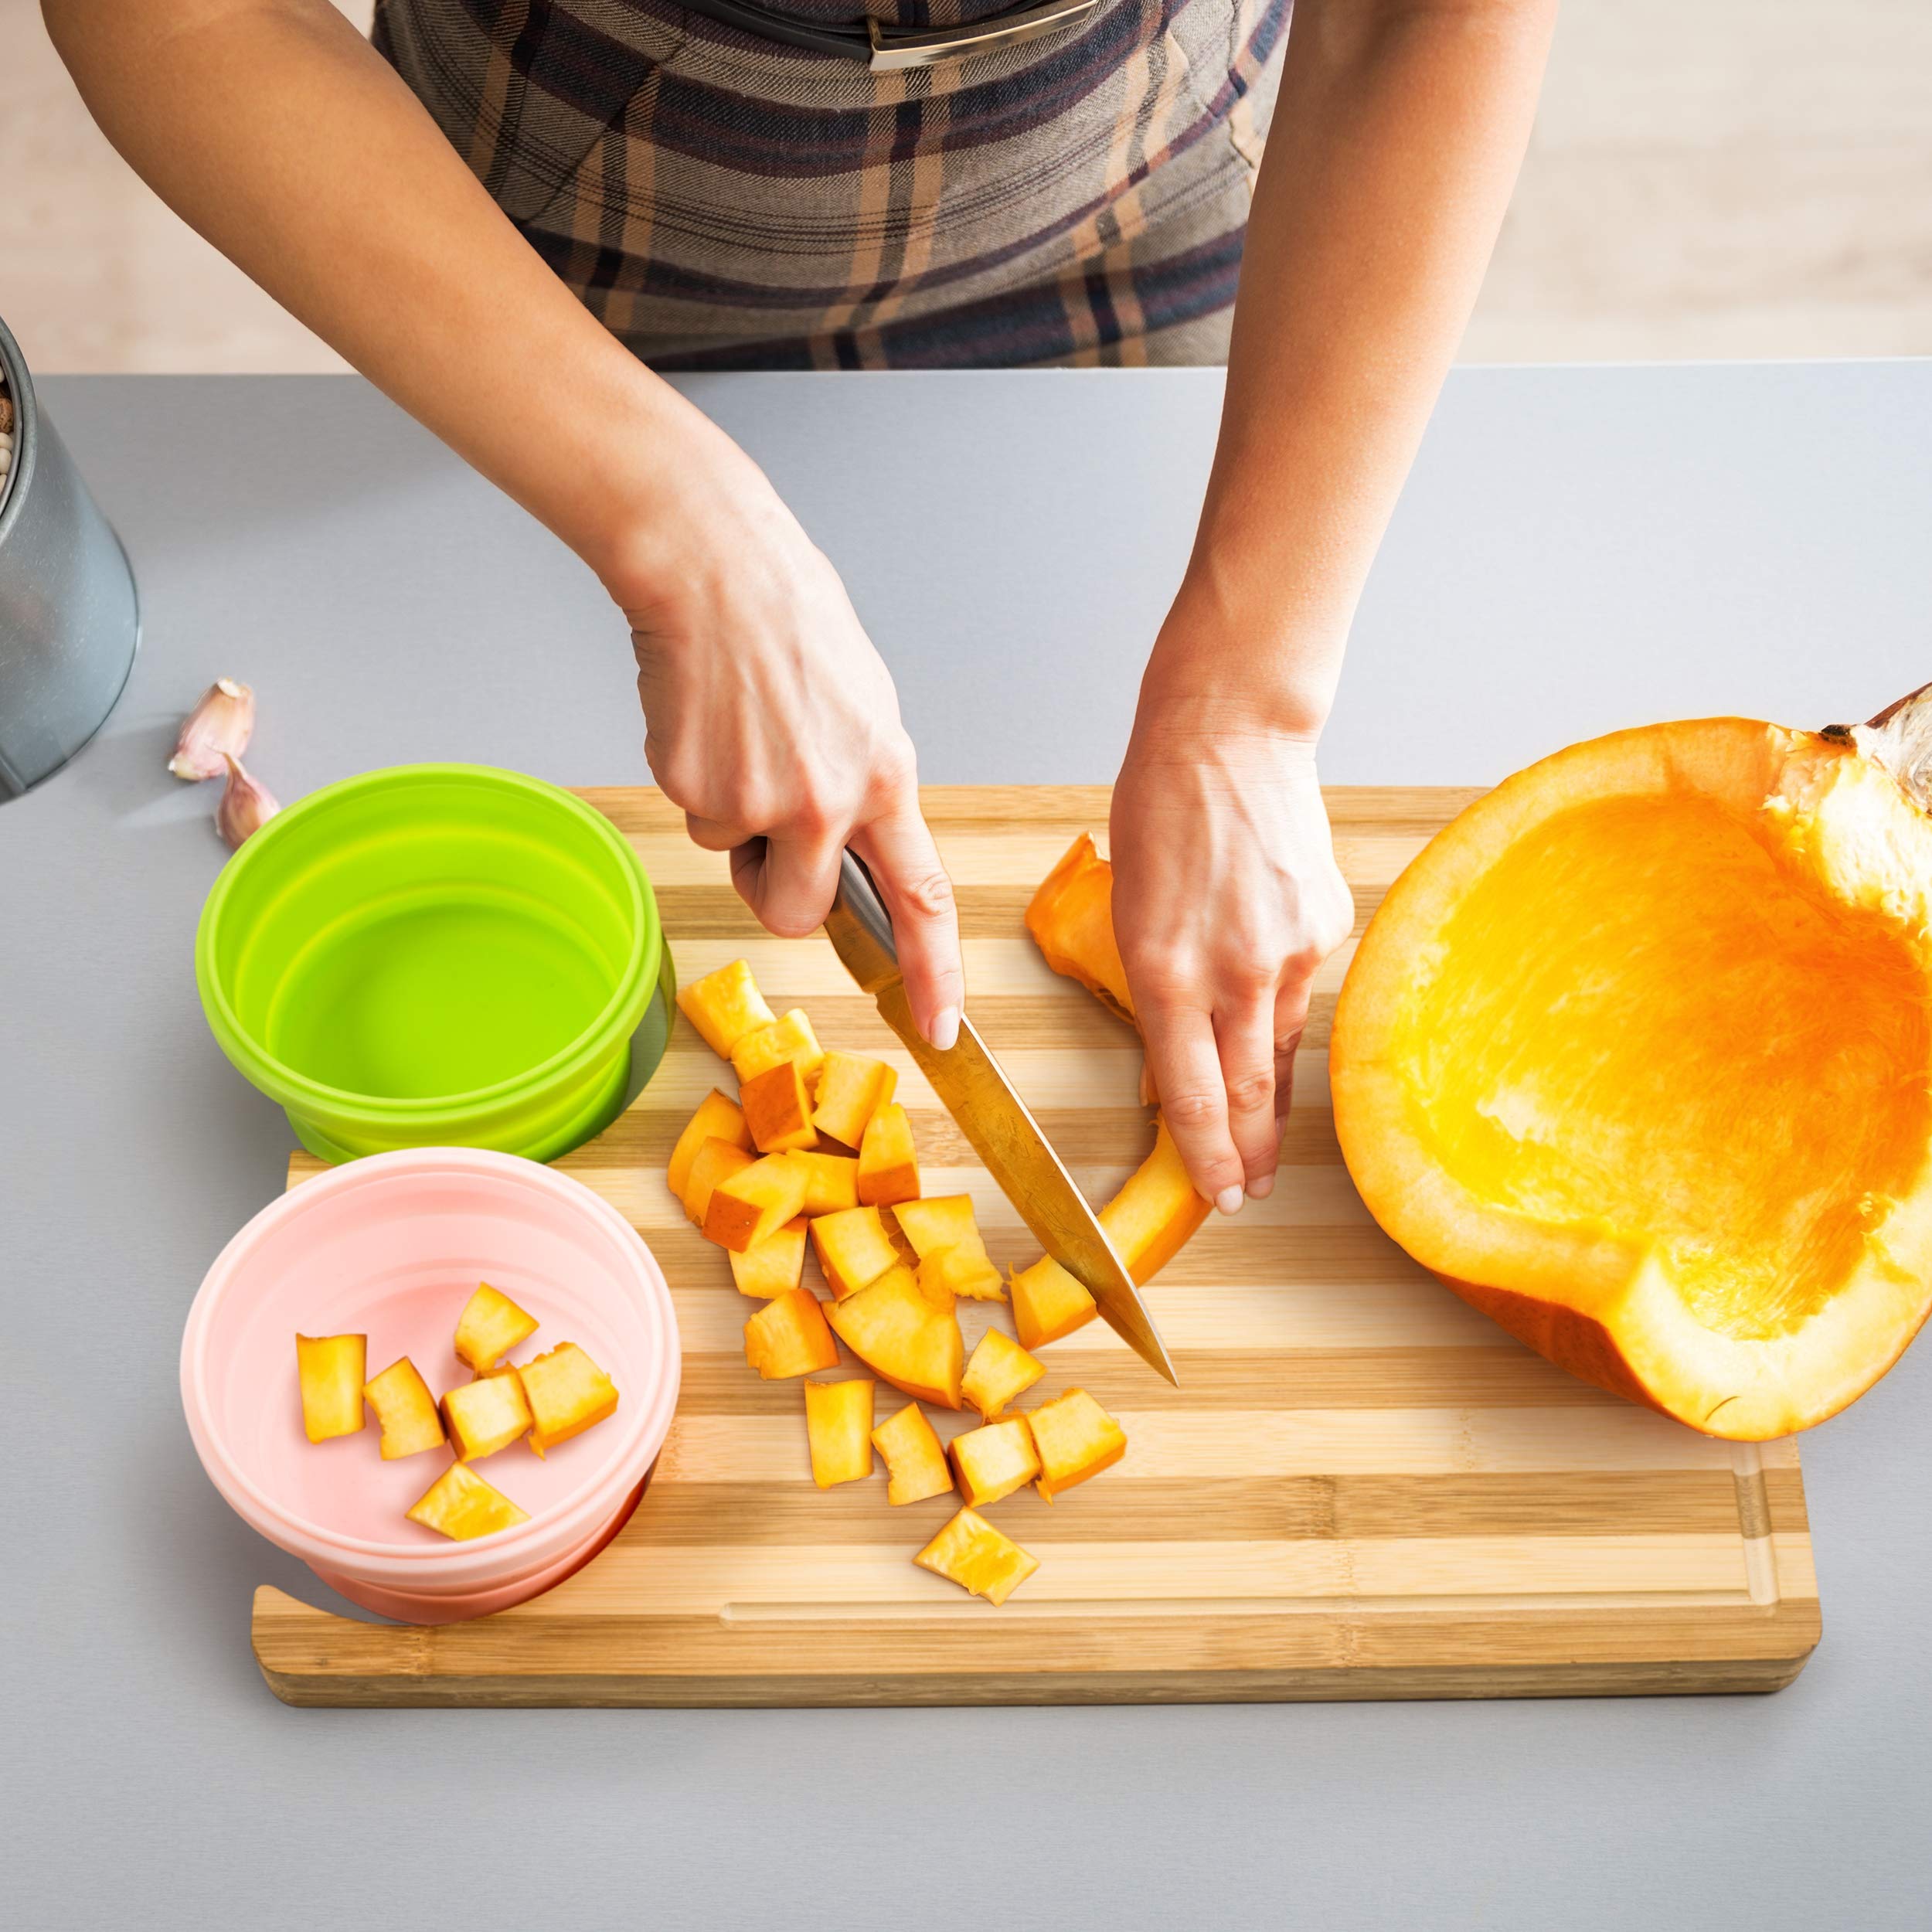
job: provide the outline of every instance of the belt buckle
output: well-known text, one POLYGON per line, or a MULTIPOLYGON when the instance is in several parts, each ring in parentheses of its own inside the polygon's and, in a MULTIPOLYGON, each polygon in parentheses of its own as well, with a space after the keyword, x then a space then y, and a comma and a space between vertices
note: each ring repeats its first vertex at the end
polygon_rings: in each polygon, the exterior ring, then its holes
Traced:
POLYGON ((908 30, 886 27, 869 16, 867 25, 871 49, 870 70, 875 73, 896 71, 940 64, 1022 44, 1080 21, 1098 9, 1103 0, 1046 0, 1046 3, 991 18, 971 26, 935 29, 908 30))

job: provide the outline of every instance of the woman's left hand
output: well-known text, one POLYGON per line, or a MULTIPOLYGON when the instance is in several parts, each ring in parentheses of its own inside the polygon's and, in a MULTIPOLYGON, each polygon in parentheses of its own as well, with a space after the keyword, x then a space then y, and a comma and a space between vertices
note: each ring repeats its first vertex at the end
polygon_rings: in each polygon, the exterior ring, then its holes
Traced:
POLYGON ((1114 795, 1111 823, 1114 925, 1161 1108, 1197 1189, 1226 1213, 1270 1191, 1314 975, 1352 928, 1352 899, 1338 868, 1316 774, 1314 737, 1270 721, 1252 699, 1167 687, 1151 666, 1131 741, 1114 795))

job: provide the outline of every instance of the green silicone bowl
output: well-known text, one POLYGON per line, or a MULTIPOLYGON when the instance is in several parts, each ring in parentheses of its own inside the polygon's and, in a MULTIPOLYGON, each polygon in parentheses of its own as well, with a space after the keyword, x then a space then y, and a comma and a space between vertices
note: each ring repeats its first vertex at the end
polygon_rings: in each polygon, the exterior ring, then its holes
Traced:
POLYGON ((196 975, 204 1012, 222 1050, 250 1082, 283 1106, 304 1146, 332 1162, 417 1146, 461 1145, 548 1160, 599 1132, 624 1104, 632 1036, 659 985, 668 1026, 675 986, 650 885, 630 845, 606 818, 564 791, 520 774, 467 764, 427 764, 379 770, 321 789, 274 817, 230 860, 205 904, 196 938, 196 975))

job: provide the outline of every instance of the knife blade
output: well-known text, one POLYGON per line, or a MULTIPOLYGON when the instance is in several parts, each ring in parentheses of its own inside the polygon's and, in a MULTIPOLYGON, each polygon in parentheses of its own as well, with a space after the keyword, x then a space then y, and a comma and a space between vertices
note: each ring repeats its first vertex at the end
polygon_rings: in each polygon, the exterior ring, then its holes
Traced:
POLYGON ((842 857, 839 888, 824 927, 841 961, 910 1052, 959 1128, 1044 1250, 1092 1294, 1104 1319, 1149 1366, 1179 1386, 1172 1362, 1135 1285, 1094 1212, 976 1029, 963 1016, 956 1045, 942 1052, 925 1039, 913 1020, 900 968, 889 915, 863 863, 849 851, 842 857))

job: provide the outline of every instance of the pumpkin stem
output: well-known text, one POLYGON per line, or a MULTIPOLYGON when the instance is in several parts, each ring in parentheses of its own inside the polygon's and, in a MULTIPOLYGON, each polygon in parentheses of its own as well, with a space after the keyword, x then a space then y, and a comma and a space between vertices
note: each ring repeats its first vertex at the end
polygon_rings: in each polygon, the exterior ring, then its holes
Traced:
POLYGON ((1880 711, 1863 725, 1830 726, 1823 735, 1829 740, 1852 743, 1860 753, 1878 761, 1921 809, 1932 813, 1932 684, 1923 685, 1880 711))

